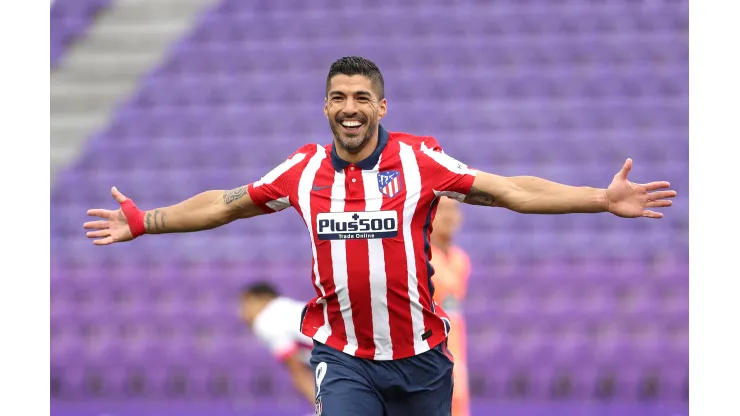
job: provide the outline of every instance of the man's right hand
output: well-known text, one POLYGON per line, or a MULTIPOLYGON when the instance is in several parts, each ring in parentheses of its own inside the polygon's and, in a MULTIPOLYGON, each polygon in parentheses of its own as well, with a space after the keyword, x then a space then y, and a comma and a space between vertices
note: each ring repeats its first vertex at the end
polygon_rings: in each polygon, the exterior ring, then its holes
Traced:
MULTIPOLYGON (((84 223, 83 227, 88 230, 93 230, 86 233, 87 238, 96 239, 92 242, 96 245, 109 245, 109 244, 129 241, 134 238, 128 221, 121 208, 113 211, 104 209, 91 209, 87 211, 87 215, 100 218, 101 219, 84 223)), ((122 204, 128 199, 118 191, 116 187, 113 187, 110 192, 117 203, 122 204)))

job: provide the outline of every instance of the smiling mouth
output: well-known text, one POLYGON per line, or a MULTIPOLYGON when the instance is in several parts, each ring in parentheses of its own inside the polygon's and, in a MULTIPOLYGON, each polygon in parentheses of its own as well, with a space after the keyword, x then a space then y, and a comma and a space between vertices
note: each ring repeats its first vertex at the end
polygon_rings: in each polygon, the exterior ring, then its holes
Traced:
POLYGON ((360 121, 356 120, 345 120, 340 123, 340 124, 347 132, 354 133, 358 132, 363 125, 364 123, 360 121))

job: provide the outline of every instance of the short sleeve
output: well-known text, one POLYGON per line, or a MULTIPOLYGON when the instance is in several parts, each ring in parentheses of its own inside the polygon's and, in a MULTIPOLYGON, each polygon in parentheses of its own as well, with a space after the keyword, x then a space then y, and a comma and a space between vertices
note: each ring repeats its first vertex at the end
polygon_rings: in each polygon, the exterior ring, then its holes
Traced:
POLYGON ((471 190, 476 174, 476 170, 470 168, 465 164, 446 154, 435 140, 431 139, 422 143, 420 151, 421 155, 420 167, 424 172, 424 176, 423 181, 428 184, 434 191, 437 196, 446 196, 461 201, 471 190))
POLYGON ((284 324, 282 319, 274 313, 269 313, 261 317, 255 322, 254 331, 258 338, 269 350, 274 357, 281 361, 285 360, 289 356, 299 348, 293 335, 294 328, 284 324))
POLYGON ((297 151, 292 156, 270 171, 259 180, 249 185, 248 190, 251 199, 263 212, 270 213, 280 211, 290 206, 289 197, 293 188, 297 183, 300 176, 300 167, 308 155, 311 150, 309 146, 305 146, 297 151))

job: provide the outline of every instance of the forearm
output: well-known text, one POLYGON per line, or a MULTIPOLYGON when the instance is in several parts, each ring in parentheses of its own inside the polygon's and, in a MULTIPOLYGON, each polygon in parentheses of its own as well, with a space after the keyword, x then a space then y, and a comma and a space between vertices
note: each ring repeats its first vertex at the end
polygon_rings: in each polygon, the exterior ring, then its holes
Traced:
POLYGON ((212 229, 231 222, 238 217, 237 210, 233 209, 227 205, 225 196, 228 191, 220 190, 212 190, 201 193, 178 204, 144 212, 144 225, 147 233, 152 234, 193 232, 212 229))
POLYGON ((606 196, 606 189, 602 189, 587 187, 577 187, 565 185, 537 177, 529 176, 519 176, 507 178, 517 189, 507 208, 520 213, 539 214, 595 213, 608 212, 608 204, 606 196))
POLYGON ((313 374, 309 371, 307 367, 296 367, 291 369, 291 374, 293 383, 296 388, 310 403, 314 403, 315 397, 315 384, 313 374))

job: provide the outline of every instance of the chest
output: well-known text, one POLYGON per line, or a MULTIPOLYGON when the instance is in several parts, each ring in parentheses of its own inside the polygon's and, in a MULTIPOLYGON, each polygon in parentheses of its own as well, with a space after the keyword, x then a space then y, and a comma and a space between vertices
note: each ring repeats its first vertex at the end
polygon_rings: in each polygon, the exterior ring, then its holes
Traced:
POLYGON ((422 196, 421 186, 415 186, 400 167, 390 166, 384 169, 363 170, 355 166, 351 166, 341 171, 325 171, 317 175, 310 193, 311 208, 316 238, 320 240, 359 240, 396 239, 403 235, 403 227, 405 223, 411 224, 418 213, 422 196))
POLYGON ((354 166, 350 166, 342 171, 326 170, 316 175, 310 194, 312 210, 315 214, 338 212, 353 212, 396 211, 400 213, 416 206, 421 196, 421 186, 413 183, 400 167, 393 166, 383 169, 364 170, 354 166))

